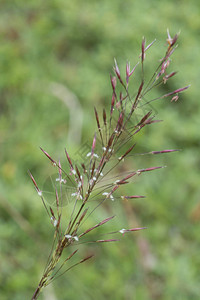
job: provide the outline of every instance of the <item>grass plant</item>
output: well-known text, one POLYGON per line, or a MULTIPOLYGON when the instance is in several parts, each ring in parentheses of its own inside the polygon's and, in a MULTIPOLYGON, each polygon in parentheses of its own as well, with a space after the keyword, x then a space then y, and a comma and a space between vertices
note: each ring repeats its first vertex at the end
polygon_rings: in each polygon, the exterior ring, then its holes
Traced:
MULTIPOLYGON (((95 210, 109 200, 110 206, 115 199, 119 198, 123 201, 130 201, 137 198, 144 198, 144 195, 128 195, 120 192, 121 187, 130 184, 136 177, 141 175, 146 172, 151 172, 162 168, 165 166, 155 166, 134 170, 130 168, 128 171, 120 171, 120 167, 126 161, 130 159, 137 148, 137 136, 145 127, 161 121, 155 118, 154 110, 150 110, 144 113, 142 117, 138 119, 138 111, 152 102, 161 99, 171 99, 171 102, 178 100, 179 94, 188 88, 188 86, 171 91, 156 98, 151 97, 152 89, 165 84, 175 76, 176 72, 168 72, 168 68, 171 62, 171 57, 177 47, 178 33, 172 38, 168 31, 167 36, 167 47, 166 52, 159 62, 157 67, 149 79, 145 77, 145 56, 149 52, 155 41, 146 46, 145 38, 142 39, 141 48, 138 61, 135 66, 131 68, 130 63, 126 62, 126 69, 124 75, 119 68, 116 59, 114 66, 114 75, 110 75, 112 91, 110 110, 103 109, 101 115, 95 107, 94 111, 97 127, 90 148, 83 161, 77 162, 70 156, 66 148, 65 151, 67 163, 67 167, 53 157, 45 150, 41 148, 42 151, 55 168, 58 175, 54 182, 55 200, 55 205, 49 205, 44 196, 44 191, 37 183, 31 172, 29 173, 39 197, 40 197, 54 230, 53 242, 44 271, 31 299, 33 300, 38 298, 43 289, 58 277, 75 267, 91 259, 93 255, 89 255, 74 263, 70 264, 70 260, 76 258, 76 254, 81 243, 105 243, 116 242, 120 240, 120 234, 123 238, 125 234, 145 229, 145 227, 133 228, 117 228, 115 231, 108 233, 108 238, 104 239, 99 239, 97 234, 96 240, 90 240, 90 233, 112 221, 115 216, 113 215, 106 218, 96 224, 85 229, 88 219, 95 210), (70 184, 72 188, 70 195, 73 206, 68 219, 66 218, 64 210, 64 193, 66 184, 70 184), (133 93, 129 91, 129 86, 134 85, 134 74, 138 71, 141 77, 139 85, 134 88, 135 92, 133 93), (94 202, 94 206, 91 210, 90 203, 94 202)), ((176 149, 164 149, 141 154, 157 155, 179 151, 176 149)))

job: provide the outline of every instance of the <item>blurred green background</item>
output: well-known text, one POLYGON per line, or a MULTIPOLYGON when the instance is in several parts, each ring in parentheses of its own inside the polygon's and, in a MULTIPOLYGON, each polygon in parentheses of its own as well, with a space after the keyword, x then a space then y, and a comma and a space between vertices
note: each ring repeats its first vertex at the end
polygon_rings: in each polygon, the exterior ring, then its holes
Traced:
MULTIPOLYGON (((72 1, 66 0, 30 1, 20 0, 10 1, 0 0, 0 7, 0 206, 0 300, 11 299, 15 300, 30 299, 44 267, 53 232, 42 205, 27 174, 28 168, 41 185, 52 171, 50 164, 39 149, 40 145, 55 158, 64 161, 64 147, 72 154, 78 150, 85 141, 91 141, 96 126, 93 111, 94 104, 100 111, 103 106, 109 107, 111 93, 109 72, 112 72, 113 58, 116 57, 120 68, 125 69, 126 59, 131 60, 131 67, 136 63, 140 52, 142 36, 146 36, 147 44, 156 38, 157 42, 148 52, 145 69, 147 77, 152 74, 157 63, 165 51, 166 28, 169 28, 172 35, 181 30, 178 49, 172 57, 173 65, 172 70, 179 71, 175 78, 169 82, 167 88, 171 90, 191 84, 189 91, 180 95, 180 101, 173 103, 165 99, 153 104, 159 118, 165 122, 150 126, 138 138, 138 151, 149 151, 173 148, 182 149, 179 153, 150 157, 134 157, 133 164, 141 168, 151 165, 167 165, 167 168, 140 177, 129 189, 129 194, 146 194, 147 198, 120 205, 116 202, 99 210, 91 221, 91 225, 109 215, 120 212, 114 227, 119 228, 138 226, 147 226, 148 230, 138 232, 130 235, 119 243, 85 247, 82 251, 83 256, 89 253, 96 253, 96 258, 86 264, 76 268, 54 282, 42 295, 40 299, 127 299, 147 300, 155 299, 198 300, 200 296, 200 233, 200 224, 199 173, 200 165, 199 146, 200 130, 198 83, 200 76, 200 54, 199 50, 200 20, 200 6, 197 0, 168 1, 148 0, 134 1, 128 0, 72 1)), ((163 88, 156 91, 157 95, 167 92, 163 88)))

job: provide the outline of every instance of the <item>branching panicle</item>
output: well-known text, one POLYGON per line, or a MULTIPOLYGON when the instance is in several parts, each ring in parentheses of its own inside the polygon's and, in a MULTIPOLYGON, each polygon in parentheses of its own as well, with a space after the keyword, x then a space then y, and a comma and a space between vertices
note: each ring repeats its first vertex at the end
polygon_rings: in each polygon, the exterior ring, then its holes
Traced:
MULTIPOLYGON (((108 178, 108 174, 130 157, 135 149, 137 144, 131 140, 146 126, 160 121, 154 119, 153 111, 148 109, 138 121, 137 114, 138 109, 155 100, 173 96, 172 101, 177 101, 178 94, 186 90, 189 86, 177 89, 147 102, 144 99, 151 90, 159 85, 164 84, 171 78, 175 76, 177 72, 166 73, 171 62, 169 58, 175 52, 178 33, 172 39, 168 31, 167 43, 168 43, 166 54, 161 60, 153 75, 149 80, 145 78, 144 69, 146 51, 154 44, 155 40, 147 46, 143 37, 139 59, 131 71, 130 65, 127 61, 125 73, 125 84, 116 60, 115 61, 114 70, 115 76, 110 75, 112 93, 109 114, 104 108, 101 121, 96 107, 94 108, 97 130, 90 145, 90 151, 86 156, 84 161, 79 164, 73 160, 65 149, 67 161, 68 169, 61 167, 61 163, 52 158, 45 150, 41 149, 44 154, 57 169, 59 186, 55 186, 55 204, 56 208, 48 207, 43 196, 43 191, 40 190, 34 178, 30 172, 29 174, 37 192, 41 199, 53 226, 55 230, 53 248, 49 256, 48 262, 41 279, 33 295, 32 300, 37 299, 42 289, 58 277, 78 265, 90 259, 94 255, 90 255, 66 267, 70 260, 75 257, 78 250, 70 251, 72 245, 78 246, 79 243, 105 243, 117 241, 119 239, 96 239, 95 241, 85 240, 85 236, 89 238, 89 233, 112 221, 114 216, 108 217, 95 225, 84 230, 88 218, 98 207, 106 201, 113 201, 117 198, 127 201, 146 197, 138 195, 118 195, 121 186, 128 184, 136 177, 145 172, 148 172, 163 168, 162 166, 156 166, 134 170, 130 170, 125 174, 114 175, 114 178, 108 178), (73 189, 71 196, 74 202, 73 209, 68 222, 62 208, 63 204, 63 195, 62 191, 63 185, 69 181, 73 189), (141 65, 141 81, 136 88, 134 97, 130 97, 128 87, 131 85, 130 80, 139 64, 141 65), (97 204, 92 211, 88 204, 92 201, 97 201, 97 204), (65 256, 66 247, 68 252, 67 258, 61 263, 61 257, 65 256), (122 89, 118 91, 117 82, 122 89), (62 178, 63 173, 66 179, 62 178), (130 148, 129 141, 132 145, 130 148)), ((113 234, 121 233, 122 235, 144 229, 145 227, 140 228, 122 229, 108 234, 113 234)), ((153 151, 145 153, 141 155, 171 153, 179 150, 170 149, 168 150, 153 151)))

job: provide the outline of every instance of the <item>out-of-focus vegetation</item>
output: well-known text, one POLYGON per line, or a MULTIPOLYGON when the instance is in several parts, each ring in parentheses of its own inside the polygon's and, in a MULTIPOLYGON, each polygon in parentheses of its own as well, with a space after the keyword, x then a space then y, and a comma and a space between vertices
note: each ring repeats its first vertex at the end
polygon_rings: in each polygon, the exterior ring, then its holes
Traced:
MULTIPOLYGON (((115 224, 117 228, 139 225, 147 226, 148 230, 134 234, 115 245, 111 244, 98 247, 90 246, 82 248, 84 253, 96 252, 96 260, 71 271, 59 279, 40 299, 48 299, 48 293, 55 294, 56 299, 154 299, 198 300, 200 293, 199 281, 200 277, 200 258, 199 254, 200 240, 200 223, 199 174, 200 170, 199 141, 200 137, 199 122, 200 107, 198 93, 200 54, 199 50, 200 12, 198 1, 160 1, 154 0, 126 1, 84 1, 76 0, 22 1, 0 1, 0 160, 0 191, 0 298, 4 300, 11 299, 15 300, 30 299, 45 263, 53 231, 40 201, 27 174, 27 169, 31 170, 40 185, 53 170, 39 149, 40 145, 56 158, 64 159, 64 146, 73 154, 86 141, 91 141, 94 131, 95 121, 93 115, 93 105, 100 109, 105 105, 109 105, 111 94, 109 74, 112 70, 113 58, 116 57, 120 68, 125 68, 127 58, 134 66, 140 52, 142 36, 146 37, 148 44, 156 37, 157 43, 148 51, 145 68, 146 76, 150 76, 165 50, 166 29, 169 28, 172 35, 181 30, 178 49, 173 56, 173 70, 179 71, 175 78, 166 86, 166 90, 178 88, 191 83, 191 88, 185 93, 181 94, 179 102, 173 103, 165 99, 153 105, 163 123, 153 125, 143 132, 138 141, 138 151, 160 150, 169 148, 182 149, 181 152, 163 156, 145 157, 135 156, 132 163, 140 167, 163 164, 169 167, 160 171, 140 177, 132 187, 130 193, 147 195, 146 199, 122 204, 112 203, 94 215, 93 225, 109 211, 110 215, 121 209, 121 213, 115 224), (60 99, 59 87, 66 87, 66 99, 60 99), (83 126, 80 116, 83 112, 83 126)), ((156 95, 166 92, 158 89, 156 95)))

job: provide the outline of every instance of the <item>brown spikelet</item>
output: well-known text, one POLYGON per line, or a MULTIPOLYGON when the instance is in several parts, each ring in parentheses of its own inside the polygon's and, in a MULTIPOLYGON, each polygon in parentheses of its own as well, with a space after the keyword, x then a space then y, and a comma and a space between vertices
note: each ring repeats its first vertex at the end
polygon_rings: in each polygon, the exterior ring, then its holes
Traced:
POLYGON ((59 213, 59 198, 57 189, 55 186, 56 199, 57 213, 58 215, 59 213))
POLYGON ((60 180, 62 177, 62 169, 60 160, 59 159, 58 168, 60 180))
POLYGON ((54 219, 55 217, 55 216, 52 208, 50 206, 50 211, 52 216, 53 216, 54 219))
POLYGON ((132 107, 131 112, 133 112, 137 104, 137 102, 140 96, 144 83, 143 79, 139 87, 135 100, 132 107))
POLYGON ((190 87, 190 85, 188 85, 188 86, 174 90, 174 91, 169 93, 162 96, 162 98, 170 96, 178 93, 182 92, 190 87))
POLYGON ((118 158, 120 161, 124 159, 133 149, 136 145, 135 143, 134 145, 129 148, 122 156, 118 158))
POLYGON ((112 86, 113 92, 115 95, 116 98, 116 92, 115 92, 117 81, 116 77, 112 77, 111 73, 110 76, 111 84, 112 86))
POLYGON ((96 109, 94 106, 95 115, 98 129, 102 144, 103 146, 104 144, 103 139, 101 125, 100 127, 99 117, 96 109))
POLYGON ((115 136, 114 132, 110 137, 108 143, 108 148, 110 148, 113 142, 115 136))
POLYGON ((48 158, 52 163, 53 165, 57 165, 56 161, 52 159, 50 155, 44 150, 40 147, 40 148, 42 151, 48 158))
POLYGON ((112 216, 110 217, 105 219, 99 223, 92 227, 88 229, 83 233, 79 236, 79 238, 88 233, 96 228, 101 226, 105 224, 115 217, 116 216, 112 216))
POLYGON ((121 180, 117 181, 117 184, 122 184, 123 183, 137 174, 137 172, 133 172, 131 173, 121 180))
POLYGON ((96 163, 94 160, 91 171, 91 179, 93 177, 96 163))
POLYGON ((139 126, 145 122, 152 113, 152 111, 149 111, 141 120, 137 125, 138 126, 139 126))
POLYGON ((136 228, 126 229, 125 228, 124 233, 136 231, 147 229, 147 227, 139 227, 141 228, 136 228))
POLYGON ((146 52, 156 41, 156 39, 155 39, 145 48, 144 52, 146 52))
POLYGON ((81 175, 79 170, 77 166, 78 165, 75 165, 75 169, 79 179, 81 180, 81 175))
POLYGON ((168 150, 154 151, 151 152, 151 154, 159 154, 168 153, 180 151, 181 150, 175 149, 168 149, 168 150))
POLYGON ((84 163, 81 163, 81 165, 85 174, 87 173, 87 171, 86 167, 84 163))
POLYGON ((115 242, 119 241, 119 239, 106 239, 104 240, 97 240, 96 243, 102 243, 115 242))
POLYGON ((145 58, 145 38, 143 38, 142 43, 142 54, 141 56, 142 64, 145 58))
POLYGON ((124 116, 123 112, 121 112, 119 117, 117 123, 115 130, 116 133, 120 133, 121 129, 123 125, 123 122, 124 116))
POLYGON ((93 158, 95 148, 96 144, 96 132, 93 139, 92 147, 91 156, 91 158, 93 158))
POLYGON ((33 183, 38 193, 40 192, 40 190, 33 176, 30 171, 28 171, 29 175, 30 176, 33 183))
POLYGON ((66 149, 65 148, 65 153, 67 157, 67 159, 71 168, 73 169, 73 165, 68 153, 66 149))
POLYGON ((106 116, 106 112, 104 108, 103 110, 103 119, 105 127, 107 124, 106 116))
POLYGON ((80 217, 79 222, 78 220, 79 225, 85 216, 88 210, 88 207, 87 210, 86 208, 80 217))
POLYGON ((178 34, 175 34, 174 38, 172 39, 171 44, 170 46, 173 47, 176 42, 178 38, 178 34))
POLYGON ((119 80, 121 81, 120 71, 118 67, 116 59, 114 59, 115 65, 114 70, 119 80))
POLYGON ((137 101, 140 96, 144 83, 144 81, 142 81, 138 90, 137 97, 136 95, 136 100, 134 101, 137 101))
POLYGON ((167 75, 167 73, 163 78, 164 85, 167 81, 167 80, 171 78, 177 74, 177 72, 171 72, 171 73, 167 75))
POLYGON ((154 167, 143 169, 139 169, 138 168, 137 173, 141 173, 151 171, 158 169, 165 168, 165 166, 160 166, 158 167, 154 167))
POLYGON ((115 99, 115 95, 113 92, 112 96, 111 103, 110 115, 111 117, 114 109, 115 99))
POLYGON ((92 258, 93 257, 95 256, 93 255, 91 255, 81 260, 79 263, 82 263, 92 258))
POLYGON ((162 120, 154 120, 154 117, 147 119, 144 124, 145 124, 149 125, 155 123, 162 122, 162 120))
POLYGON ((69 260, 70 259, 77 253, 78 249, 76 249, 72 254, 68 256, 68 257, 65 261, 69 260))
POLYGON ((121 196, 122 199, 127 199, 125 200, 134 199, 141 198, 145 198, 145 196, 138 195, 135 195, 131 196, 121 196))

